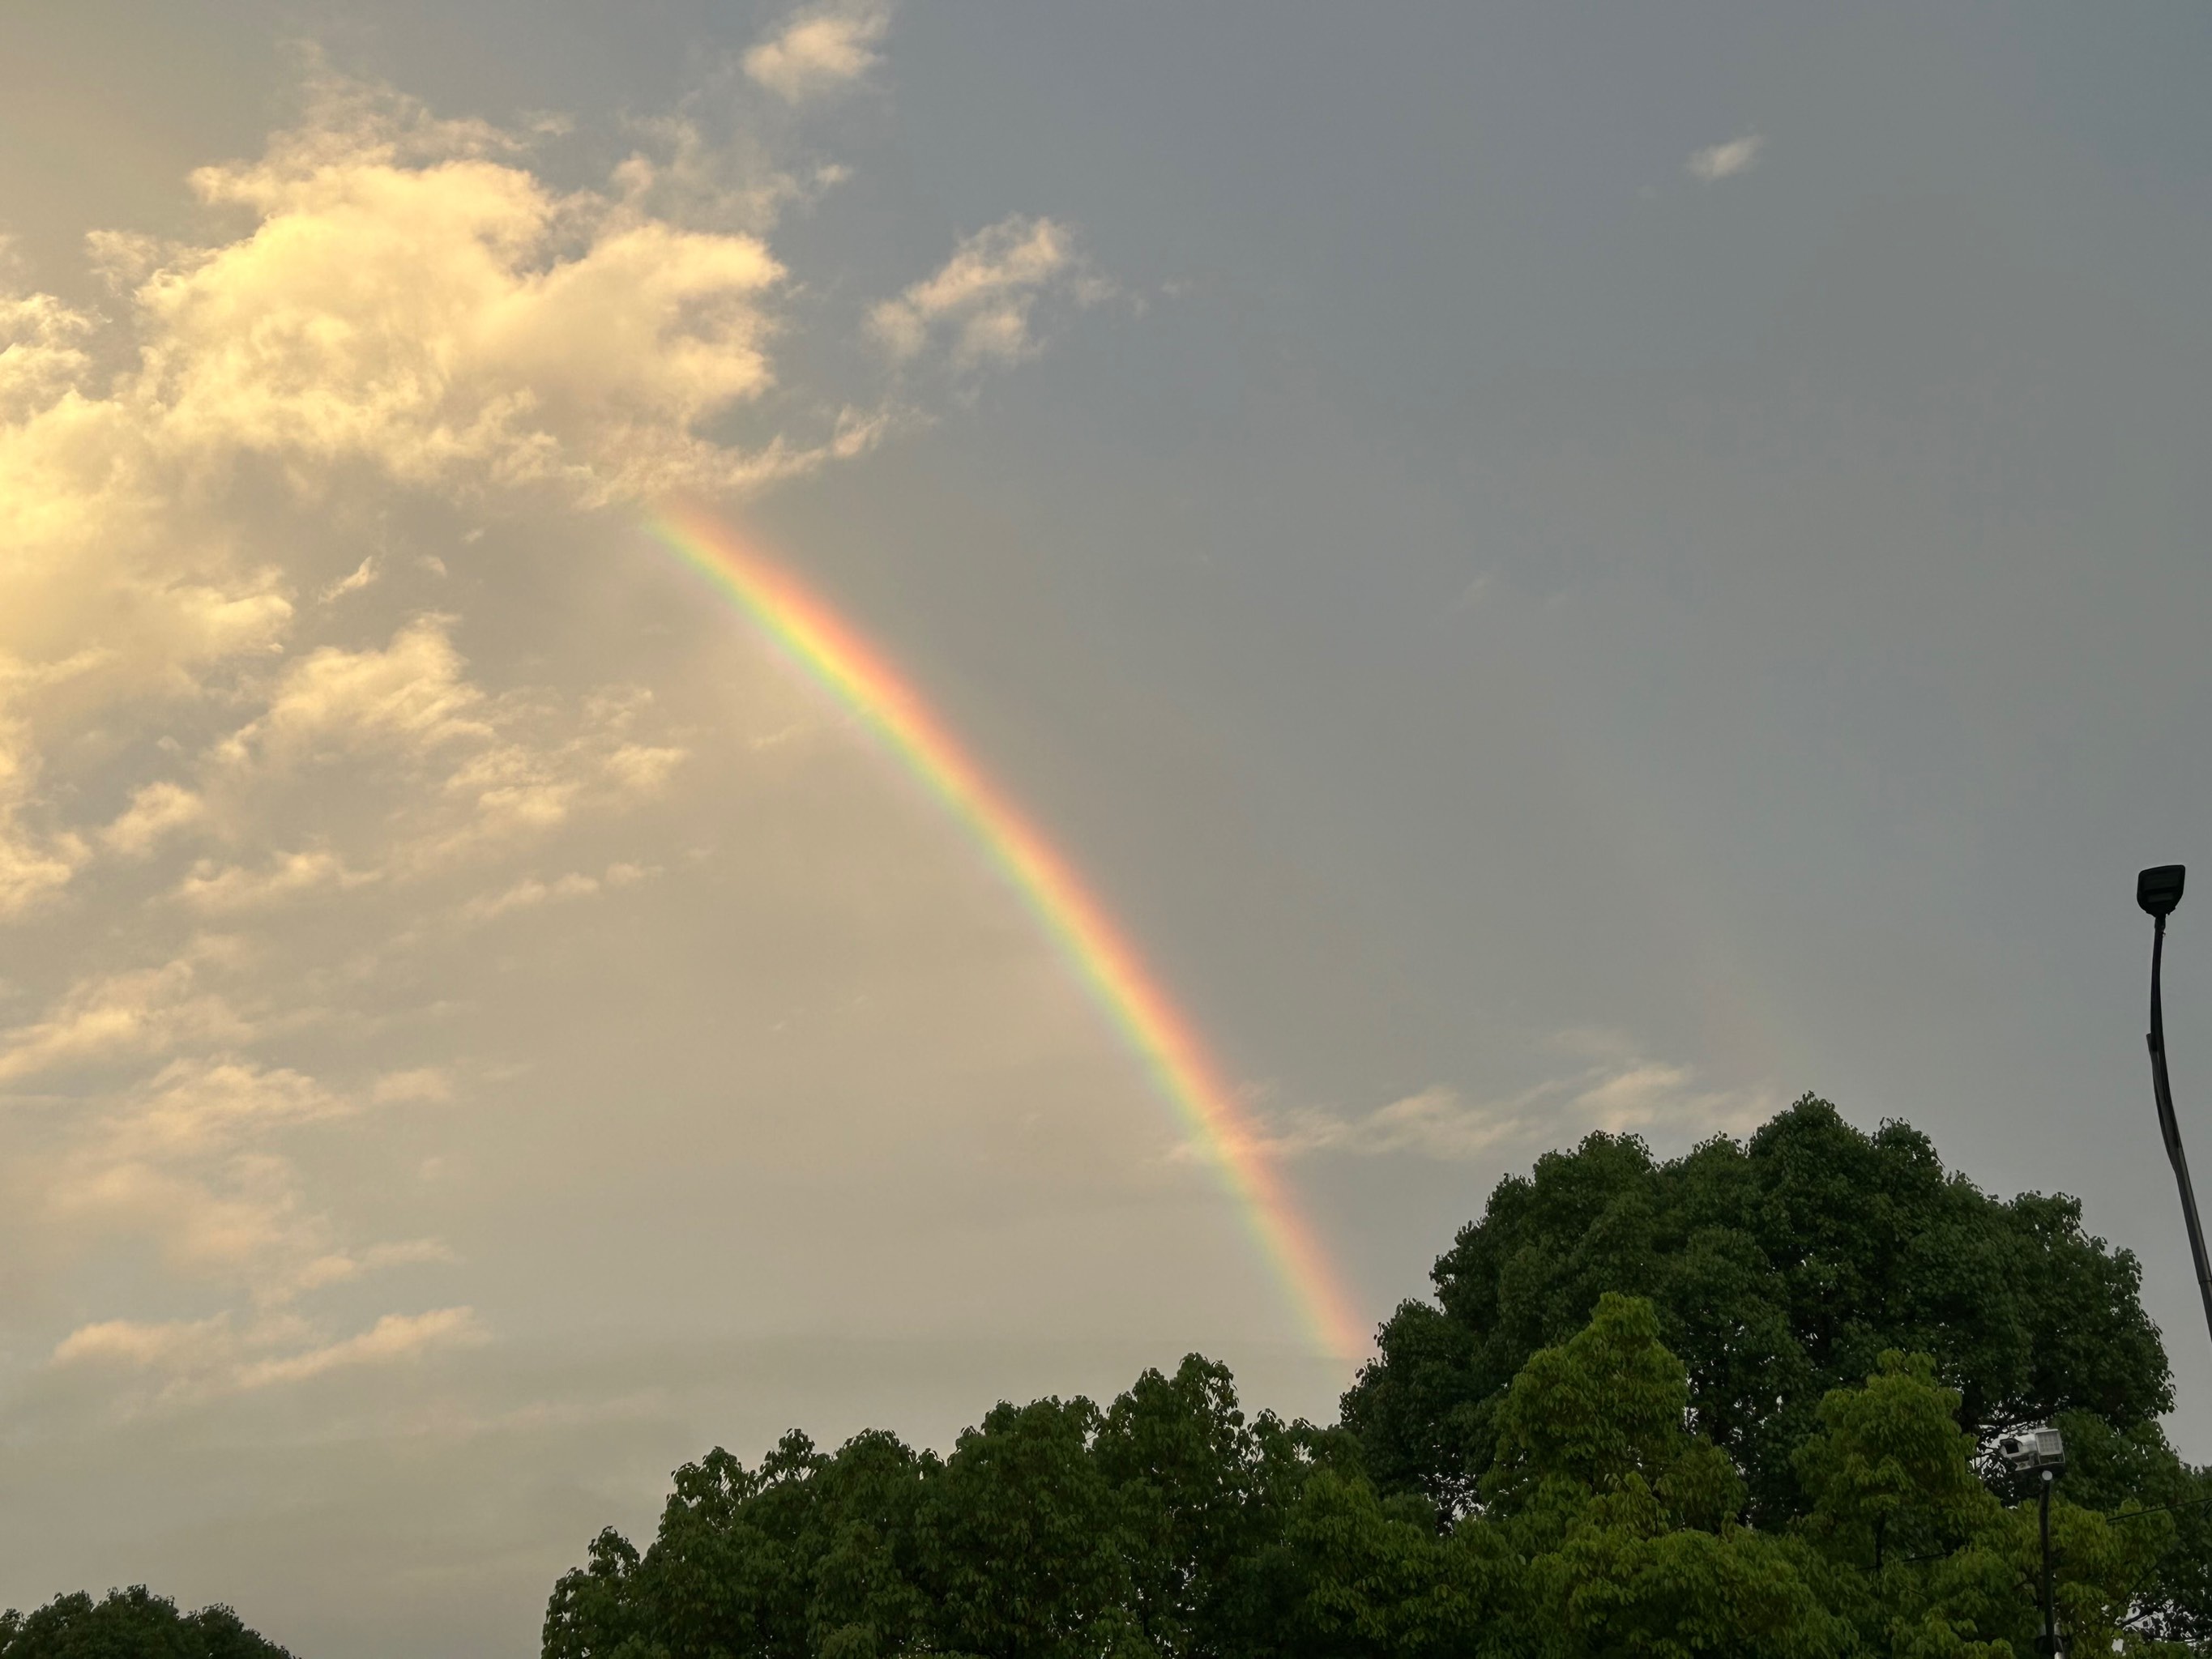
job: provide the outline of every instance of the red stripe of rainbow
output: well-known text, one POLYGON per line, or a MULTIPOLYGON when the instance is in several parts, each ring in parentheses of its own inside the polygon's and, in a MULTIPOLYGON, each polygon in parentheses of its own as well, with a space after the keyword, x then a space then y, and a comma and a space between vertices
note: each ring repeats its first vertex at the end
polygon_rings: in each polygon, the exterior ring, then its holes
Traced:
POLYGON ((1334 1356, 1353 1358, 1366 1348, 1364 1329, 1328 1257, 1260 1148, 1261 1138, 1185 1018, 1073 868, 975 761, 876 646, 730 527, 695 506, 666 507, 648 522, 655 538, 736 603, 779 647, 863 720, 987 849, 1152 1074, 1158 1086, 1209 1147, 1241 1211, 1316 1341, 1334 1356))

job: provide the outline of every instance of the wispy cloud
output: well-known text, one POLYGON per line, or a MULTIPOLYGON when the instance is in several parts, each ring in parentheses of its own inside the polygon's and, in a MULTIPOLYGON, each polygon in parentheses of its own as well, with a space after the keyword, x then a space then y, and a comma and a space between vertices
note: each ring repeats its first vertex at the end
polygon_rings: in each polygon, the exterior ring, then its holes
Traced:
POLYGON ((169 1322, 106 1321, 80 1327, 57 1346, 52 1359, 57 1367, 109 1369, 151 1374, 159 1403, 299 1382, 346 1369, 413 1364, 436 1350, 477 1345, 485 1338, 472 1308, 455 1305, 418 1314, 386 1314, 368 1329, 333 1340, 299 1346, 297 1329, 281 1323, 240 1331, 227 1316, 169 1322), (290 1352, 262 1352, 289 1335, 290 1352))
POLYGON ((866 74, 880 59, 876 49, 890 25, 887 5, 861 3, 803 10, 787 21, 775 34, 749 49, 742 61, 745 75, 760 85, 793 103, 849 85, 866 74))
POLYGON ((1111 288, 1089 268, 1069 228, 1054 220, 1016 215, 965 238, 941 270, 877 306, 869 316, 871 331, 896 361, 906 362, 921 355, 934 337, 945 337, 954 366, 968 369, 988 362, 1013 362, 1032 356, 1040 347, 1033 318, 1041 299, 1057 295, 1085 306, 1105 298, 1111 288))
POLYGON ((1554 1146, 1596 1129, 1615 1133, 1653 1132, 1691 1139, 1747 1130, 1771 1115, 1781 1103, 1778 1092, 1768 1088, 1717 1089, 1705 1085, 1690 1066, 1629 1055, 1606 1060, 1500 1100, 1468 1100, 1449 1088, 1434 1085, 1363 1114, 1340 1115, 1310 1109, 1285 1115, 1261 1147, 1280 1158, 1331 1153, 1361 1156, 1403 1155, 1462 1162, 1521 1146, 1554 1146))
POLYGON ((223 996, 204 988, 204 970, 228 953, 228 941, 202 939, 167 964, 91 975, 72 986, 41 1018, 0 1035, 0 1080, 32 1076, 58 1067, 165 1055, 182 1042, 240 1043, 252 1036, 252 1025, 223 996))
POLYGON ((381 575, 380 562, 377 555, 372 554, 364 557, 351 574, 325 589, 320 598, 325 605, 345 595, 364 590, 381 575))
POLYGON ((246 1389, 304 1380, 343 1368, 368 1364, 389 1364, 416 1360, 434 1348, 480 1342, 483 1336, 471 1308, 459 1305, 412 1316, 392 1314, 381 1316, 372 1328, 349 1338, 284 1357, 260 1361, 241 1368, 237 1380, 246 1389))
POLYGON ((1743 173, 1755 164, 1765 142, 1761 135, 1751 133, 1698 150, 1686 161, 1686 169, 1694 177, 1710 183, 1743 173))
POLYGON ((319 648, 293 661, 272 683, 262 711, 212 750, 210 772, 237 794, 328 775, 343 760, 369 771, 380 764, 428 787, 403 790, 406 805, 387 818, 375 861, 347 868, 331 850, 283 854, 264 880, 213 868, 188 877, 181 895, 208 908, 361 884, 385 872, 418 872, 543 836, 587 807, 620 808, 653 796, 687 757, 681 744, 637 741, 633 730, 652 699, 636 688, 610 690, 582 699, 580 708, 520 692, 496 698, 482 690, 451 640, 452 618, 429 616, 405 623, 383 647, 319 648))
POLYGON ((150 1079, 103 1097, 72 1146, 39 1160, 35 1213, 40 1225, 59 1235, 137 1239, 154 1247, 172 1271, 202 1285, 222 1286, 244 1295, 264 1325, 307 1294, 392 1266, 450 1260, 445 1247, 428 1238, 349 1244, 333 1217, 313 1202, 292 1149, 301 1134, 369 1113, 447 1098, 450 1085, 438 1072, 388 1073, 352 1091, 339 1091, 301 1071, 228 1054, 178 1058, 150 1079))
POLYGON ((195 868, 178 888, 175 896, 195 910, 210 914, 249 910, 321 893, 343 892, 379 880, 379 872, 350 870, 338 855, 324 848, 279 854, 261 868, 218 865, 210 861, 195 868))
POLYGON ((549 882, 533 876, 525 878, 501 892, 480 896, 464 905, 461 914, 471 921, 488 921, 511 911, 536 908, 548 902, 593 896, 601 890, 600 879, 586 873, 572 872, 549 882))
POLYGON ((172 781, 163 781, 144 785, 136 791, 128 807, 99 833, 101 842, 111 851, 128 858, 143 858, 170 834, 201 821, 205 816, 205 803, 198 793, 172 781))

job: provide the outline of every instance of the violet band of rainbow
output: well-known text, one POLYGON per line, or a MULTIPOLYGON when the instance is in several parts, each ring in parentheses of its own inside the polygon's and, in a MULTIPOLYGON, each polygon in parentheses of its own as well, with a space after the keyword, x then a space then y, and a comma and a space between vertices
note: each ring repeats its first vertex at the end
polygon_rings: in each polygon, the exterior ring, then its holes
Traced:
POLYGON ((795 664, 853 712, 967 830, 1017 891, 1166 1100, 1207 1148, 1251 1233, 1311 1338, 1330 1354, 1351 1358, 1365 1350, 1364 1331, 1320 1241, 1283 1184, 1255 1127, 1185 1016, 1070 863, 979 765, 880 648, 798 579, 726 523, 695 504, 665 507, 647 521, 653 537, 738 607, 795 664))

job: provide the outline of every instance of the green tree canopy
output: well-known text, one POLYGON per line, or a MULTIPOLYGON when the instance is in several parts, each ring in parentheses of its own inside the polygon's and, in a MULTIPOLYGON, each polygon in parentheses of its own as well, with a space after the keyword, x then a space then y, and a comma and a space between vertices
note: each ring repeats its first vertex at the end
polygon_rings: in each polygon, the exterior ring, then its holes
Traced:
POLYGON ((941 1457, 872 1432, 828 1455, 794 1434, 752 1470, 720 1449, 679 1471, 656 1536, 642 1552, 610 1531, 555 1589, 544 1633, 546 1659, 872 1659, 904 1654, 1004 1659, 2013 1659, 2033 1650, 2039 1556, 2034 1504, 1978 1455, 1993 1425, 2057 1412, 2075 1455, 2053 1507, 2062 1627, 2072 1651, 2171 1655, 2211 1638, 2206 1540, 2212 1479, 2180 1463, 2157 1428, 2168 1389, 2163 1353, 2136 1299, 2134 1261, 2083 1233, 2071 1200, 1994 1200, 1943 1170, 1923 1139, 1897 1125, 1868 1137, 1808 1100, 1752 1138, 1656 1164, 1636 1141, 1600 1136, 1507 1183, 1438 1266, 1442 1305, 1401 1308, 1335 1430, 1243 1414, 1227 1370, 1193 1355, 1171 1376, 1152 1370, 1103 1410, 1083 1399, 998 1406, 941 1457))
POLYGON ((2137 1261, 2084 1232, 2075 1200, 2030 1194, 2002 1202, 1945 1168, 1925 1136, 1901 1123, 1863 1133, 1826 1103, 1807 1097, 1740 1143, 1720 1138, 1673 1162, 1656 1162, 1637 1138, 1598 1134, 1497 1185, 1483 1218, 1466 1227, 1433 1268, 1436 1303, 1405 1303, 1382 1329, 1379 1354, 1343 1400, 1344 1421, 1360 1438, 1370 1473, 1386 1487, 1419 1490, 1455 1512, 1474 1502, 1496 1456, 1507 1386, 1532 1354, 1574 1334, 1607 1291, 1649 1298, 1667 1345, 1686 1363, 1696 1425, 1742 1464, 1756 1513, 1772 1522, 1804 1512, 1809 1500, 1792 1460, 1829 1391, 1864 1379, 1890 1350, 1930 1355, 1971 1435, 2068 1413, 2087 1413, 2120 1433, 2139 1431, 2172 1405, 2169 1372, 2157 1333, 2140 1307, 2137 1261))
POLYGON ((217 1605, 185 1614, 170 1601, 139 1586, 112 1591, 98 1603, 83 1592, 64 1595, 26 1616, 12 1608, 0 1616, 0 1659, 292 1659, 288 1651, 247 1629, 231 1609, 217 1605))
MULTIPOLYGON (((1582 1331, 1533 1355, 1509 1386, 1482 1506, 1449 1527, 1419 1494, 1384 1495, 1362 1474, 1349 1436, 1242 1417, 1226 1371, 1194 1357, 1170 1378, 1152 1371, 1103 1413, 1083 1400, 998 1407, 942 1461, 872 1433, 826 1456, 793 1437, 751 1472, 720 1451, 680 1472, 657 1538, 642 1554, 611 1532, 555 1590, 544 1634, 547 1659, 868 1659, 889 1655, 989 1656, 991 1659, 2002 1659, 2026 1651, 2036 1628, 2034 1510, 1992 1493, 1975 1474, 1973 1444, 1928 1358, 1890 1354, 1858 1387, 1830 1392, 1797 1457, 1814 1507, 1778 1530, 1747 1523, 1741 1475, 1725 1451, 1686 1423, 1690 1381, 1649 1301, 1607 1293, 1582 1331)), ((2066 1632, 2082 1651, 2162 1652, 2135 1621, 2173 1527, 2166 1515, 2115 1517, 2061 1501, 2059 1599, 2066 1632)))

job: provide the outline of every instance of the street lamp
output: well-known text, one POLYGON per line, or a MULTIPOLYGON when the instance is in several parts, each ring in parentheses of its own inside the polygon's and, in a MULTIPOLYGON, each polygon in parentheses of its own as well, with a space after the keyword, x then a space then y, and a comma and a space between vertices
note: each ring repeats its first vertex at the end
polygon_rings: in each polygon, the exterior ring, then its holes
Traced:
POLYGON ((2066 1455, 2063 1437, 2057 1427, 2045 1425, 2007 1433, 1996 1442, 1997 1456, 2016 1473, 2039 1472, 2039 1519, 2042 1564, 2039 1601, 2044 1628, 2037 1650, 2050 1659, 2058 1659, 2061 1653, 2056 1627, 2050 1521, 2051 1500, 2055 1478, 2066 1468, 2066 1455))
POLYGON ((2172 865, 2144 869, 2138 876, 2137 904, 2155 920, 2152 966, 2150 1026, 2147 1039, 2153 1067, 2154 1093, 2162 1137, 2177 1179, 2194 1267, 2207 1318, 2208 1330, 2212 1332, 2212 1265, 2209 1265, 2203 1234, 2171 1097, 2164 1042, 2160 976, 2163 943, 2167 918, 2182 897, 2185 872, 2185 866, 2172 865))

